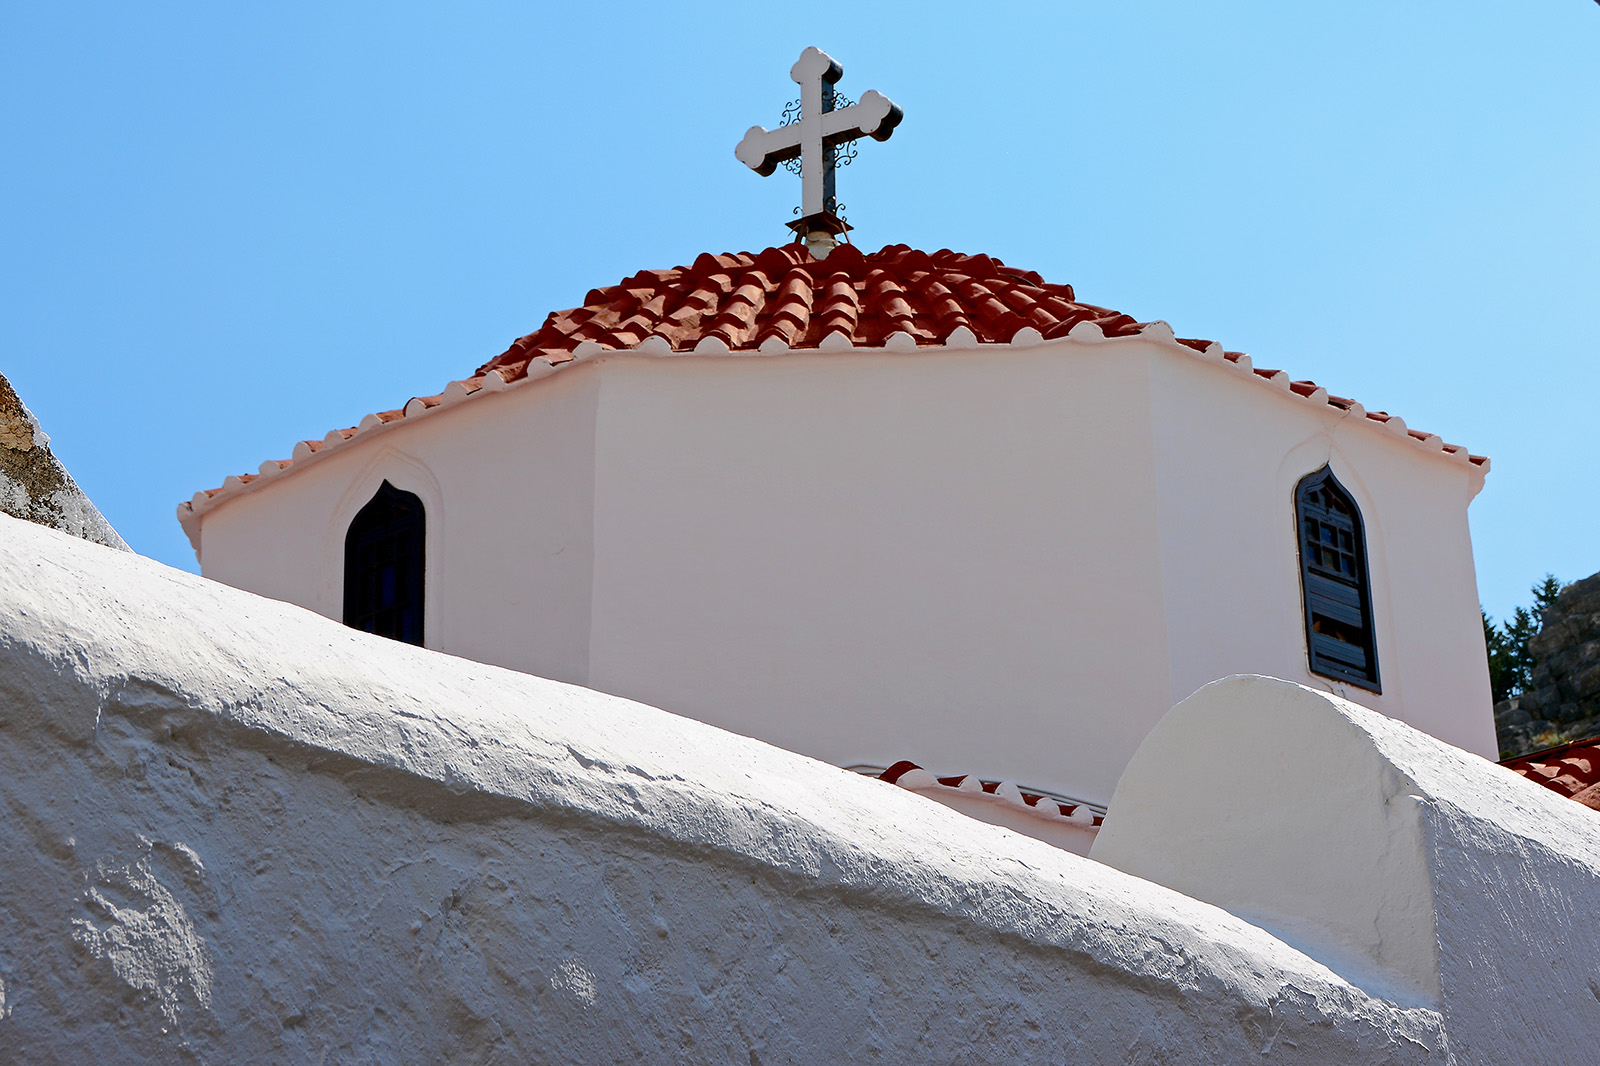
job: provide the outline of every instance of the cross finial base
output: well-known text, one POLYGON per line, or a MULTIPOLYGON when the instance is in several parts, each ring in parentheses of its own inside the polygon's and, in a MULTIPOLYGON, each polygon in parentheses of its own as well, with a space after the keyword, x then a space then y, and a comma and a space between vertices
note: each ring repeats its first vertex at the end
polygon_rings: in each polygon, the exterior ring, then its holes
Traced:
POLYGON ((807 247, 816 259, 821 260, 839 244, 837 237, 853 228, 831 212, 823 211, 789 222, 788 226, 807 247))
POLYGON ((819 48, 807 48, 790 71, 791 79, 802 87, 799 117, 774 131, 758 126, 751 127, 734 151, 737 158, 762 176, 773 174, 777 165, 798 158, 801 163, 803 217, 789 224, 819 259, 837 245, 836 237, 850 228, 835 215, 834 172, 839 161, 839 149, 864 136, 886 141, 903 117, 901 110, 882 94, 868 89, 856 103, 841 107, 834 87, 844 73, 842 67, 819 48))

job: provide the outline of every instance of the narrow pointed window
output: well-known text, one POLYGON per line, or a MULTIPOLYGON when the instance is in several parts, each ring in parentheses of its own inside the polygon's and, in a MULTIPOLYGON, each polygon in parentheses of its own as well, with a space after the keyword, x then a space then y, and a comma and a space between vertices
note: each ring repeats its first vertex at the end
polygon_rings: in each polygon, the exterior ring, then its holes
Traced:
POLYGON ((1372 620, 1371 599, 1363 525, 1358 508, 1327 467, 1301 480, 1296 491, 1303 599, 1310 671, 1377 692, 1381 691, 1372 620))
POLYGON ((417 645, 423 645, 425 517, 422 501, 414 494, 396 489, 386 480, 351 523, 345 543, 344 623, 354 628, 417 645))

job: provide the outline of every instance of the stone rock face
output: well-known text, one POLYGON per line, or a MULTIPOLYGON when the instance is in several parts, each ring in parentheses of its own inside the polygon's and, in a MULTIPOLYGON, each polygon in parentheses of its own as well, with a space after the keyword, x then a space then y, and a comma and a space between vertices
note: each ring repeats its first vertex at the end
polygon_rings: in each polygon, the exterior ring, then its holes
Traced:
POLYGON ((1566 586, 1543 616, 1541 630, 1530 642, 1529 649, 1536 662, 1528 691, 1496 705, 1495 716, 1502 751, 1523 752, 1600 734, 1600 573, 1566 586))
POLYGON ((49 438, 4 377, 0 375, 0 512, 48 526, 105 546, 130 550, 49 449, 49 438))

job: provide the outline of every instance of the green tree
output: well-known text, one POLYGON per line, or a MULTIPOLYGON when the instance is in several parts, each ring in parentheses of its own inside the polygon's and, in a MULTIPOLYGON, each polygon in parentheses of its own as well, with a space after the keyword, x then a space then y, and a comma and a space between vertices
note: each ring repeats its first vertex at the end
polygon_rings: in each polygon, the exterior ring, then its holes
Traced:
POLYGON ((1563 587, 1562 583, 1552 574, 1547 573, 1544 579, 1531 590, 1535 600, 1535 612, 1540 615, 1555 603, 1563 587))
POLYGON ((1539 632, 1540 622, 1527 609, 1519 606, 1515 609, 1513 620, 1504 624, 1503 631, 1510 667, 1508 678, 1511 695, 1519 694, 1527 690, 1531 680, 1534 662, 1527 643, 1539 632))
POLYGON ((1505 637, 1501 630, 1480 606, 1484 631, 1493 701, 1497 704, 1511 695, 1511 679, 1513 668, 1505 637))
POLYGON ((1529 646, 1530 642, 1542 629, 1544 612, 1553 605, 1563 586, 1554 575, 1548 574, 1530 590, 1534 601, 1533 610, 1517 606, 1511 620, 1499 626, 1481 608, 1493 699, 1497 702, 1525 692, 1531 684, 1533 672, 1538 663, 1529 646))

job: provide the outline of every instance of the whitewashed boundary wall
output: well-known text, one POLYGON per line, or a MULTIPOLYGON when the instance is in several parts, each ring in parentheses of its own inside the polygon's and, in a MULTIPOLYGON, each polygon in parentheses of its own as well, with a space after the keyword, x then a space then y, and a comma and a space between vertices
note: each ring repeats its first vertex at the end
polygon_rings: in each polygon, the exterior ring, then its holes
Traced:
POLYGON ((1146 739, 1119 782, 1105 826, 1090 853, 1097 860, 1223 907, 1281 935, 1372 993, 1441 1008, 1454 1063, 1594 1062, 1600 1025, 1600 815, 1508 770, 1346 700, 1276 679, 1242 676, 1215 681, 1175 707, 1146 739))
POLYGON ((1436 1011, 1378 1000, 1271 935, 1213 906, 960 814, 901 790, 635 703, 366 636, 306 612, 10 519, 0 519, 0 1060, 31 1063, 534 1062, 836 1063, 989 1062, 1441 1063, 1446 1055, 1436 1011))

